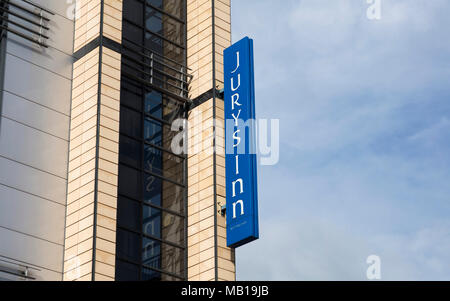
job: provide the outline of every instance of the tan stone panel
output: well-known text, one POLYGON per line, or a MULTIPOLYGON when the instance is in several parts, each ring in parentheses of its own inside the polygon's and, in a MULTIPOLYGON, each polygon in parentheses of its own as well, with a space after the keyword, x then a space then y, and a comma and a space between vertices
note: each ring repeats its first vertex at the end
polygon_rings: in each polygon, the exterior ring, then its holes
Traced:
POLYGON ((114 266, 116 261, 116 256, 113 254, 97 249, 95 253, 96 260, 100 262, 101 262, 114 266))
POLYGON ((195 265, 193 266, 188 268, 188 279, 190 279, 195 276, 198 276, 200 273, 200 267, 199 265, 195 265))
POLYGON ((199 209, 200 211, 205 209, 214 204, 214 201, 212 193, 210 196, 206 198, 199 201, 199 209))
POLYGON ((106 276, 98 273, 95 273, 95 281, 114 281, 115 279, 116 278, 106 276))
MULTIPOLYGON (((102 84, 103 84, 117 91, 120 91, 120 80, 116 78, 112 77, 105 73, 102 73, 102 84)), ((120 96, 118 97, 116 97, 114 98, 118 100, 120 96)), ((117 96, 117 94, 114 95, 117 96)), ((111 94, 110 92, 109 94, 111 94)))
POLYGON ((98 202, 109 207, 117 209, 117 198, 113 196, 100 192, 98 192, 98 202))
POLYGON ((199 264, 200 268, 200 273, 202 273, 210 270, 215 268, 215 262, 214 257, 208 259, 207 260, 202 262, 199 264))
POLYGON ((72 257, 68 258, 69 257, 64 257, 66 258, 64 266, 64 273, 69 273, 67 272, 73 271, 74 273, 78 272, 76 270, 81 266, 87 263, 92 261, 92 249, 81 254, 77 254, 72 257))
POLYGON ((116 245, 115 243, 97 237, 96 242, 96 248, 99 250, 115 255, 116 245))
POLYGON ((204 272, 200 274, 200 281, 214 281, 215 275, 215 273, 214 269, 211 269, 211 270, 204 272))
POLYGON ((76 273, 70 272, 64 273, 64 281, 70 281, 77 280, 77 279, 81 281, 90 281, 91 279, 89 278, 90 274, 92 271, 92 261, 91 261, 82 265, 78 268, 76 273), (85 276, 84 278, 82 277, 85 276))
POLYGON ((98 204, 97 210, 98 214, 102 215, 106 217, 108 217, 114 220, 116 219, 116 209, 111 207, 106 206, 102 204, 98 204))
MULTIPOLYGON (((99 140, 99 146, 104 149, 114 153, 118 154, 119 150, 119 146, 118 142, 113 141, 105 138, 104 137, 100 137, 99 140)), ((110 172, 118 174, 117 173, 112 170, 110 172)))
POLYGON ((201 255, 198 254, 188 257, 188 268, 193 267, 191 266, 198 265, 200 263, 199 258, 200 260, 200 256, 201 255))
POLYGON ((116 231, 111 230, 100 226, 97 226, 97 231, 96 233, 98 238, 101 238, 108 241, 115 243, 116 241, 116 231))
POLYGON ((93 240, 91 237, 90 239, 83 241, 78 244, 77 254, 81 254, 91 249, 92 249, 93 245, 93 240))
POLYGON ((195 245, 188 247, 188 256, 192 256, 196 254, 199 254, 200 252, 200 248, 199 244, 195 244, 195 245))
POLYGON ((188 218, 188 227, 193 225, 194 224, 198 223, 200 221, 199 218, 199 213, 195 213, 191 214, 188 218))
POLYGON ((212 186, 208 188, 200 191, 199 194, 199 199, 202 200, 207 198, 211 198, 209 197, 213 196, 214 192, 214 186, 213 188, 212 186))
POLYGON ((118 155, 117 153, 106 149, 102 147, 100 147, 99 150, 99 157, 103 159, 112 163, 118 164, 118 155))
POLYGON ((104 170, 99 169, 98 172, 98 179, 109 184, 118 186, 117 185, 118 183, 118 178, 117 174, 111 173, 104 170))
POLYGON ((109 265, 99 261, 96 261, 95 265, 95 269, 96 273, 97 273, 110 277, 114 277, 115 275, 115 270, 114 266, 109 265))
POLYGON ((223 269, 219 267, 218 272, 218 274, 219 278, 224 279, 224 281, 235 281, 235 271, 229 271, 225 269, 223 269))
POLYGON ((115 218, 111 218, 103 215, 98 214, 100 215, 97 215, 97 225, 107 228, 114 231, 116 230, 116 220, 115 218))
POLYGON ((224 259, 219 257, 218 260, 218 266, 219 268, 229 272, 233 273, 233 278, 234 276, 235 269, 235 265, 232 261, 224 259))
MULTIPOLYGON (((113 8, 119 12, 122 12, 123 8, 123 0, 105 0, 105 5, 111 6, 113 8)), ((119 15, 117 16, 113 16, 120 19, 121 19, 121 16, 119 15)))
POLYGON ((93 237, 93 227, 89 227, 83 230, 78 233, 78 242, 82 242, 87 240, 93 237))
POLYGON ((111 53, 106 51, 106 49, 104 50, 104 54, 102 57, 102 64, 103 62, 104 66, 108 66, 117 70, 121 70, 121 64, 120 60, 110 55, 111 53))
POLYGON ((233 260, 232 253, 232 251, 228 248, 218 247, 218 256, 226 260, 233 260))
POLYGON ((199 214, 199 220, 202 221, 212 216, 214 216, 214 206, 211 206, 207 208, 200 211, 199 214))
POLYGON ((212 216, 208 218, 199 222, 199 231, 201 231, 214 226, 214 217, 212 216))
POLYGON ((214 248, 214 237, 211 237, 207 239, 199 242, 199 251, 202 252, 211 248, 214 248))
POLYGON ((211 258, 214 258, 214 254, 215 254, 213 245, 212 247, 203 251, 199 254, 199 258, 200 262, 202 262, 211 258))
POLYGON ((116 131, 118 132, 119 130, 119 121, 114 119, 109 118, 109 117, 102 114, 101 113, 100 120, 100 124, 103 126, 116 131))
POLYGON ((188 227, 187 231, 188 233, 188 237, 189 237, 198 233, 199 231, 200 226, 197 222, 197 224, 193 224, 192 226, 188 227))

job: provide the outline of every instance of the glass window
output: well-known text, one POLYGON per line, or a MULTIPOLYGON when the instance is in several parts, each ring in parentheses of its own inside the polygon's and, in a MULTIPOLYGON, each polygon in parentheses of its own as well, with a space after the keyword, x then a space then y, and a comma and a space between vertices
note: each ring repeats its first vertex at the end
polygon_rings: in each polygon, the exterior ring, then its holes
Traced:
POLYGON ((140 139, 142 131, 141 130, 141 124, 142 120, 141 113, 135 111, 122 106, 121 108, 120 117, 120 132, 132 137, 134 137, 140 139))
POLYGON ((141 172, 133 168, 128 167, 121 164, 119 164, 119 189, 118 187, 119 194, 127 196, 133 199, 140 200, 142 183, 141 180, 141 172))
POLYGON ((162 212, 161 235, 161 239, 168 242, 171 242, 178 245, 184 245, 184 218, 166 212, 162 212))
POLYGON ((142 88, 139 88, 135 86, 137 85, 130 84, 128 80, 123 80, 122 82, 121 95, 121 103, 132 108, 137 111, 141 111, 142 109, 142 88))
POLYGON ((159 92, 155 91, 151 91, 146 93, 145 102, 145 111, 146 113, 160 119, 164 118, 163 117, 163 113, 162 115, 163 107, 162 94, 159 92))
POLYGON ((186 52, 182 45, 186 45, 185 30, 185 23, 180 20, 185 18, 184 9, 187 1, 173 0, 128 0, 123 3, 124 18, 122 34, 123 42, 121 68, 121 80, 119 162, 116 249, 116 280, 141 280, 152 281, 185 279, 184 270, 186 255, 184 250, 186 233, 185 224, 185 208, 186 188, 183 186, 186 158, 173 155, 171 149, 172 140, 180 131, 171 131, 171 122, 185 115, 185 108, 171 93, 180 95, 182 86, 180 82, 182 67, 172 61, 184 64, 186 60, 186 52))
POLYGON ((163 127, 161 123, 157 121, 153 120, 149 118, 146 118, 144 124, 144 139, 149 143, 154 144, 152 145, 162 146, 162 143, 163 127))
POLYGON ((182 276, 184 271, 184 252, 182 249, 166 244, 161 244, 161 270, 164 271, 169 272, 173 274, 182 276))
POLYGON ((171 180, 184 185, 184 167, 183 165, 184 159, 170 153, 154 148, 150 146, 146 145, 145 148, 144 171, 152 173, 171 180))
POLYGON ((184 205, 184 193, 185 189, 180 186, 167 181, 163 181, 162 186, 163 196, 161 201, 162 201, 161 207, 181 214, 185 214, 184 205))
POLYGON ((140 262, 139 243, 140 245, 140 236, 136 234, 122 229, 118 229, 117 232, 117 245, 116 243, 117 256, 122 259, 127 260, 134 262, 140 262))
POLYGON ((121 260, 116 260, 116 278, 115 276, 116 281, 136 281, 140 280, 139 273, 139 266, 125 262, 121 260))
POLYGON ((155 176, 146 174, 144 177, 144 202, 157 206, 161 206, 162 181, 161 179, 155 176))
POLYGON ((118 199, 117 218, 117 222, 119 226, 135 231, 139 232, 140 230, 141 203, 137 202, 129 199, 119 195, 118 199))
POLYGON ((145 281, 160 281, 162 280, 161 273, 150 269, 143 268, 142 273, 142 280, 145 281))
POLYGON ((163 119, 168 122, 171 123, 177 119, 185 117, 184 116, 184 109, 180 104, 179 102, 170 98, 165 98, 164 101, 164 114, 163 119))
POLYGON ((144 170, 148 172, 163 176, 162 151, 148 145, 145 145, 144 150, 144 170))
POLYGON ((161 269, 161 243, 158 241, 144 237, 143 239, 142 252, 142 263, 148 267, 156 269, 161 269))
POLYGON ((163 30, 162 14, 154 9, 150 7, 146 6, 145 24, 145 28, 150 31, 158 34, 162 36, 164 35, 163 30))
POLYGON ((129 138, 123 135, 120 136, 119 151, 119 158, 120 162, 130 165, 139 169, 141 165, 142 155, 141 157, 142 149, 142 143, 134 139, 129 138))
POLYGON ((148 206, 144 205, 143 212, 143 228, 142 230, 144 234, 152 236, 161 239, 161 216, 162 218, 161 210, 148 206))
MULTIPOLYGON (((142 24, 142 17, 138 18, 132 19, 128 18, 124 18, 124 21, 129 20, 133 22, 133 23, 128 22, 127 21, 127 26, 123 26, 123 35, 126 39, 138 44, 138 45, 142 44, 144 33, 144 29, 133 24, 134 23, 139 22, 137 23, 141 22, 142 24)), ((142 14, 141 11, 140 14, 142 14)))
POLYGON ((175 0, 147 0, 147 3, 153 5, 153 6, 158 8, 180 19, 183 17, 183 12, 184 10, 183 5, 183 1, 175 0))
POLYGON ((169 242, 176 244, 182 245, 184 241, 184 218, 166 212, 159 209, 148 206, 144 206, 143 219, 143 233, 150 236, 169 242))

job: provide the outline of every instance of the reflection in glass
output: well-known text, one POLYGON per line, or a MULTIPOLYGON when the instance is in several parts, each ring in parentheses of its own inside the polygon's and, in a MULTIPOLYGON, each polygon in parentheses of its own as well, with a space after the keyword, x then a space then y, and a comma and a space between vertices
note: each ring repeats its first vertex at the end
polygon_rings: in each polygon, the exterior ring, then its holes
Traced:
POLYGON ((162 119, 162 94, 156 91, 152 91, 147 93, 146 92, 145 103, 145 111, 146 113, 156 117, 162 119))
POLYGON ((161 243, 155 240, 143 237, 142 254, 142 260, 143 264, 151 268, 157 269, 161 269, 161 243))
POLYGON ((144 124, 144 137, 145 141, 154 145, 161 146, 162 146, 162 126, 159 122, 146 118, 144 124))
POLYGON ((145 153, 144 170, 153 173, 157 174, 162 175, 162 171, 163 167, 162 164, 162 151, 158 149, 152 147, 148 145, 145 145, 144 150, 145 153))
POLYGON ((147 235, 148 235, 161 239, 161 210, 148 206, 144 206, 143 211, 143 233, 147 235))
POLYGON ((152 175, 151 175, 146 174, 144 178, 144 202, 158 206, 161 206, 162 182, 162 180, 152 175))
MULTIPOLYGON (((150 269, 143 268, 142 271, 142 280, 145 281, 160 281, 162 280, 160 272, 154 271, 150 269)), ((164 279, 167 281, 169 280, 164 279)))
POLYGON ((187 69, 180 64, 185 64, 186 56, 185 17, 186 1, 174 0, 125 0, 123 4, 122 53, 121 74, 120 125, 117 229, 116 240, 116 280, 176 280, 185 279, 184 269, 186 256, 183 246, 185 245, 185 203, 186 189, 184 185, 185 157, 173 155, 171 149, 173 138, 182 130, 172 131, 171 126, 174 120, 185 117, 185 103, 176 96, 188 96, 182 91, 188 87, 181 82, 187 69))

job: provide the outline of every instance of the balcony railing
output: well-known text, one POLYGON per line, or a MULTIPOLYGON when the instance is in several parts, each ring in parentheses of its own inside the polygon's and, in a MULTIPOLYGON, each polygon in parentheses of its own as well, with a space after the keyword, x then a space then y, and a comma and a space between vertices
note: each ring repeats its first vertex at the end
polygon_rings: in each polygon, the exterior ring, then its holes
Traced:
POLYGON ((46 48, 47 48, 48 32, 51 29, 47 26, 50 21, 49 16, 55 15, 51 11, 36 4, 31 1, 25 0, 0 0, 0 22, 1 38, 3 38, 6 32, 13 34, 40 46, 46 48))
POLYGON ((164 56, 145 47, 137 44, 123 37, 122 46, 122 64, 124 67, 123 74, 136 80, 144 84, 150 85, 174 96, 180 97, 186 100, 189 93, 189 85, 194 77, 188 73, 189 69, 185 66, 169 58, 170 54, 164 56))
POLYGON ((2 274, 6 276, 2 276, 7 278, 11 277, 18 277, 19 279, 26 280, 36 280, 36 278, 32 275, 35 273, 40 271, 40 270, 33 267, 28 266, 21 263, 18 263, 8 258, 1 256, 0 257, 0 278, 2 274))

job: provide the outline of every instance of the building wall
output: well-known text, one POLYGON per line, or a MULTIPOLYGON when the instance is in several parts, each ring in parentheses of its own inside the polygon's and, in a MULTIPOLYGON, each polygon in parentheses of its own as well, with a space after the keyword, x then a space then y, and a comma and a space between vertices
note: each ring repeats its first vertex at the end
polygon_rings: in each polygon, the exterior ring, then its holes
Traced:
MULTIPOLYGON (((44 48, 10 33, 4 43, 4 71, 3 86, 1 91, 0 150, 0 260, 7 260, 11 269, 24 270, 18 264, 35 268, 30 274, 38 280, 62 280, 65 212, 66 206, 67 167, 69 140, 73 38, 74 23, 67 14, 68 5, 66 1, 50 0, 34 0, 36 4, 53 11, 55 15, 44 14, 52 20, 48 24, 48 48, 44 48)), ((26 4, 20 4, 35 10, 26 4)), ((0 261, 0 266, 7 263, 0 261)))
MULTIPOLYGON (((8 261, 8 268, 24 269, 20 264, 34 268, 30 274, 38 280, 114 280, 115 270, 120 92, 121 54, 103 46, 90 47, 96 39, 103 36, 117 43, 121 44, 122 0, 80 0, 76 23, 67 14, 71 3, 59 0, 35 0, 34 2, 55 12, 51 17, 48 48, 44 48, 10 34, 4 46, 3 70, 0 104, 0 258, 8 261), (81 55, 74 58, 74 52, 81 55)), ((234 250, 226 247, 225 219, 218 210, 225 202, 225 176, 223 118, 223 101, 210 93, 223 87, 223 49, 231 44, 230 0, 187 0, 187 46, 188 66, 194 76, 189 95, 191 99, 207 95, 211 96, 189 113, 190 152, 188 159, 188 280, 235 280, 234 250), (200 152, 191 152, 197 141, 206 147, 200 152), (199 116, 202 120, 200 124, 195 121, 199 116)), ((0 272, 0 278, 7 277, 0 272)))
POLYGON ((120 84, 121 54, 100 45, 90 50, 88 44, 93 40, 114 31, 110 29, 109 24, 121 24, 122 8, 122 0, 113 0, 102 2, 98 0, 84 0, 79 2, 79 14, 75 23, 75 41, 77 50, 88 47, 83 56, 74 63, 72 93, 71 122, 66 220, 64 263, 64 280, 114 280, 115 270, 115 258, 118 170, 120 99, 120 84), (92 21, 94 25, 88 25, 92 21))
POLYGON ((220 212, 221 205, 225 205, 225 196, 224 117, 224 101, 218 97, 217 91, 223 88, 223 50, 231 44, 230 0, 188 0, 188 67, 192 69, 194 78, 190 87, 190 98, 194 100, 200 98, 198 103, 194 101, 194 106, 189 113, 188 199, 188 279, 205 281, 218 280, 235 281, 235 251, 226 247, 226 229, 225 218, 220 212))

